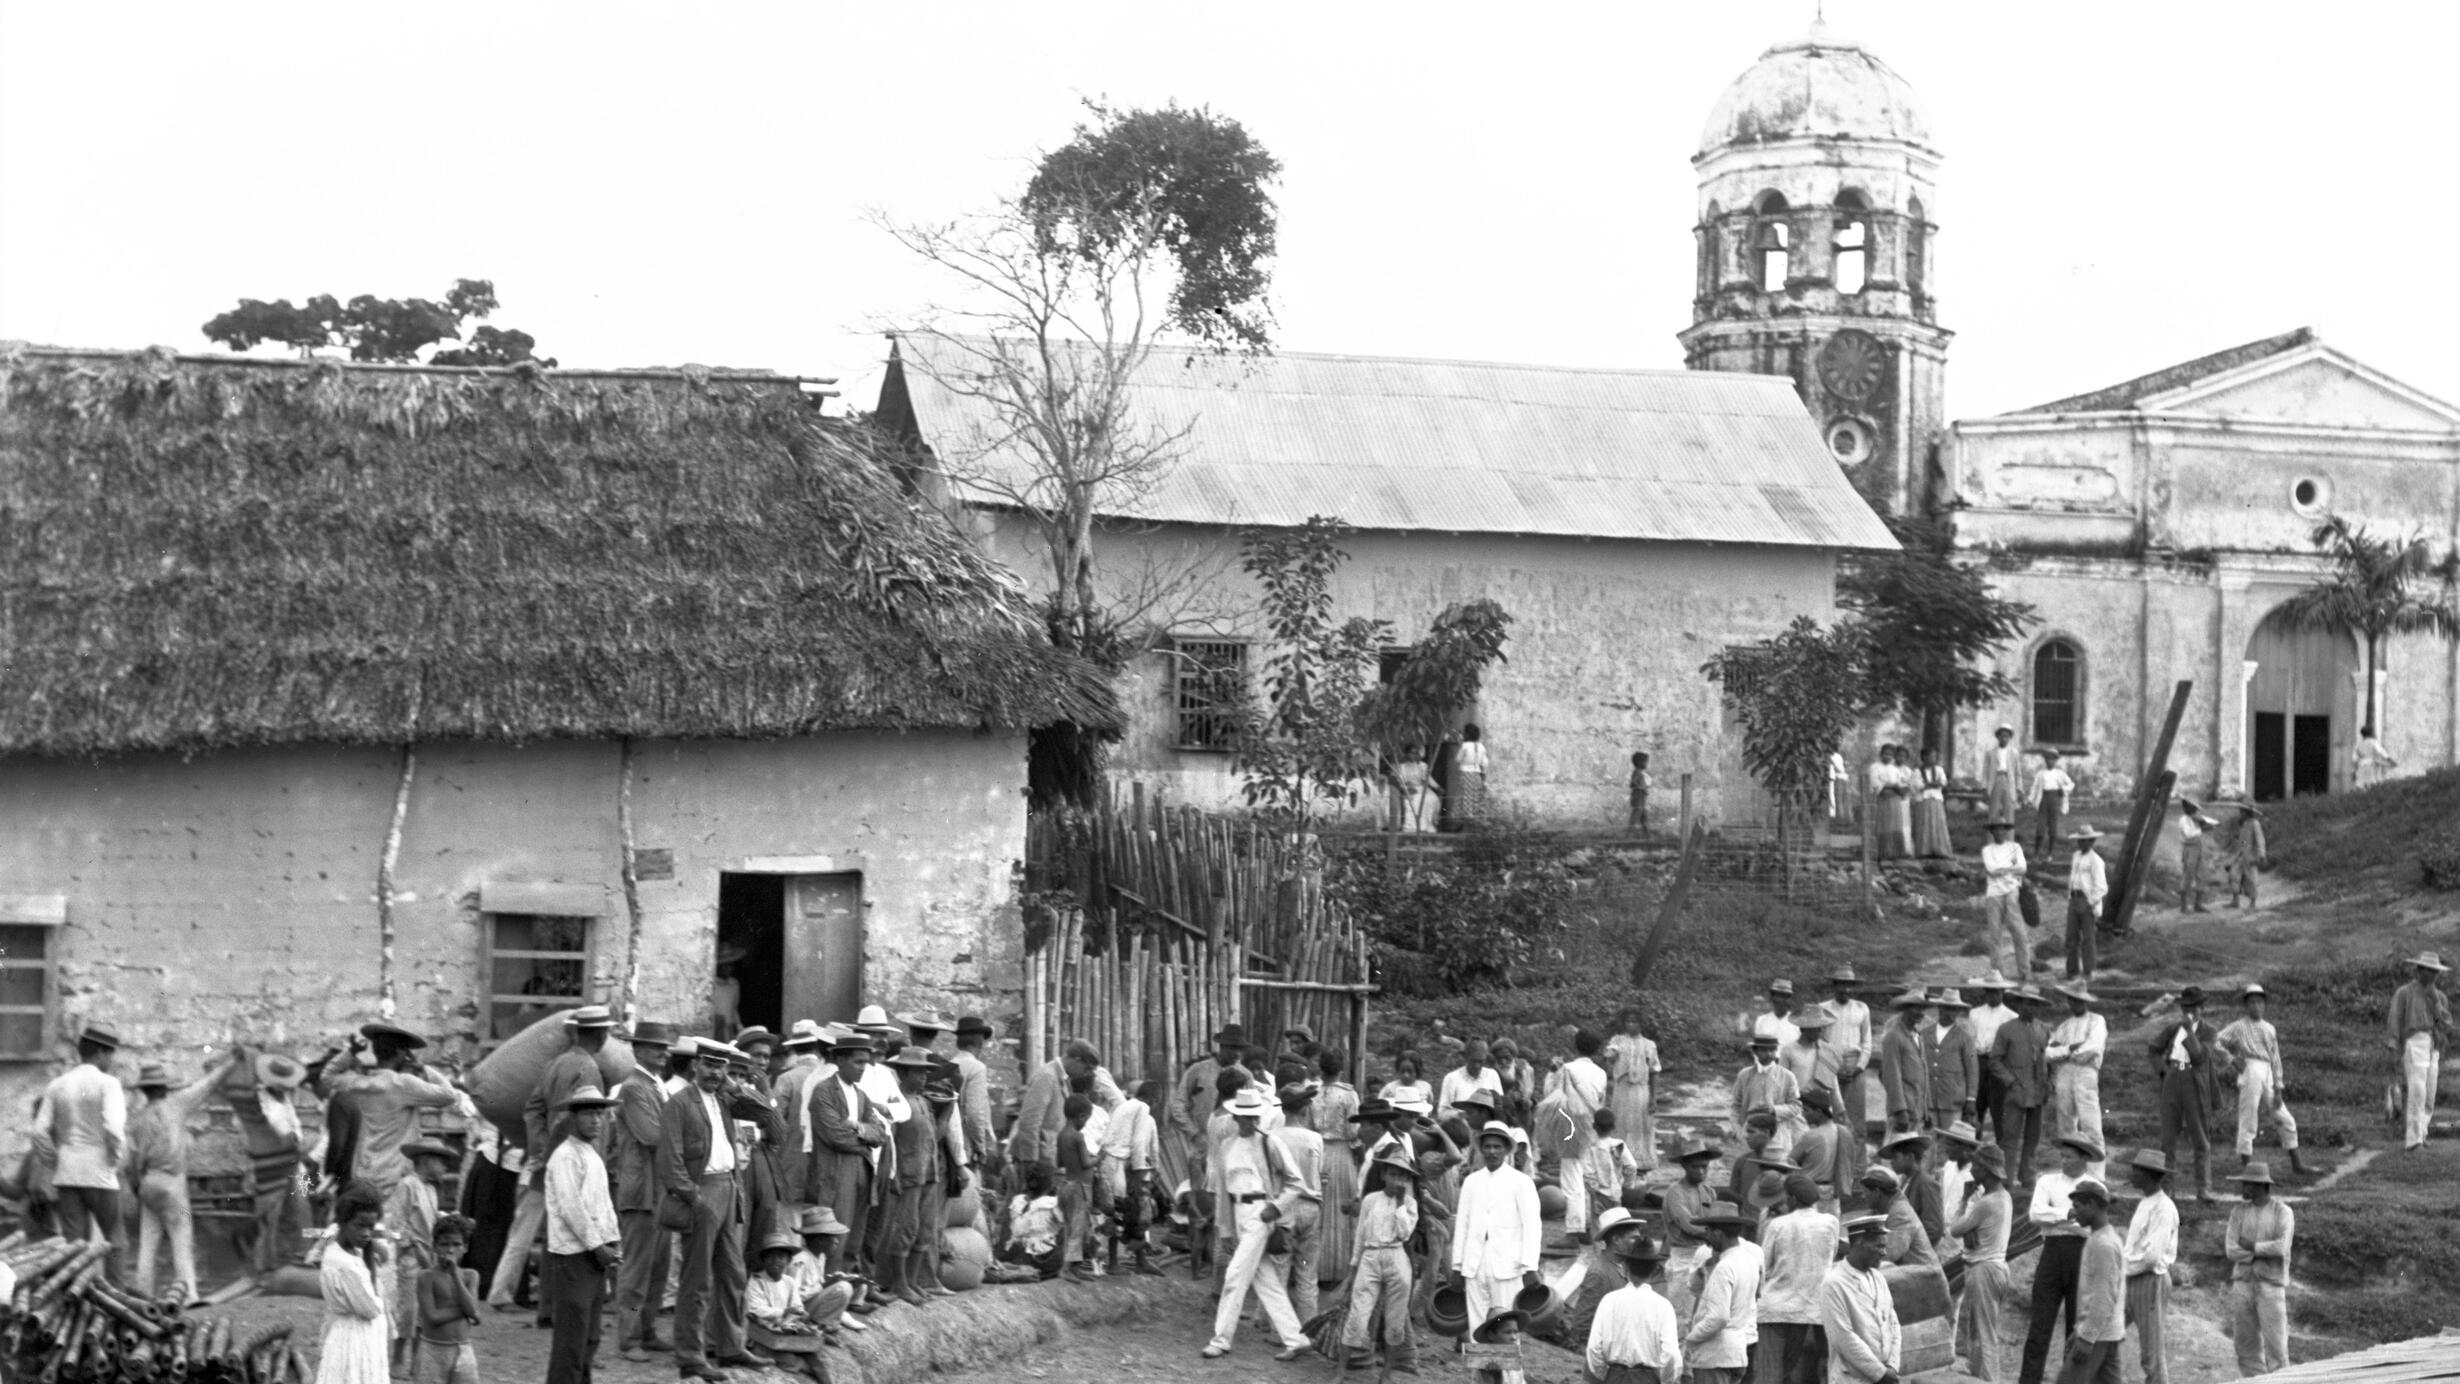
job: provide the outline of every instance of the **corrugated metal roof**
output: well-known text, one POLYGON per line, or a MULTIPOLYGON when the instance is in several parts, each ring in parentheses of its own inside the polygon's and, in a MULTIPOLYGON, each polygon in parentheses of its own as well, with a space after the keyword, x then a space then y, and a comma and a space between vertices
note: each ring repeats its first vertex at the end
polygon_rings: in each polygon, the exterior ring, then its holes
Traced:
MULTIPOLYGON (((1893 550, 1886 527, 1840 471, 1788 380, 1712 372, 1610 370, 1291 353, 1254 360, 1174 349, 1157 353, 1140 373, 1132 406, 1139 425, 1187 431, 1183 460, 1146 493, 1118 506, 1116 517, 1165 522, 1283 526, 1330 514, 1360 529, 1502 533, 1893 550)), ((953 469, 1022 467, 1021 449, 997 438, 1002 426, 991 407, 945 382, 977 377, 968 354, 988 347, 917 334, 899 340, 920 435, 953 469)))

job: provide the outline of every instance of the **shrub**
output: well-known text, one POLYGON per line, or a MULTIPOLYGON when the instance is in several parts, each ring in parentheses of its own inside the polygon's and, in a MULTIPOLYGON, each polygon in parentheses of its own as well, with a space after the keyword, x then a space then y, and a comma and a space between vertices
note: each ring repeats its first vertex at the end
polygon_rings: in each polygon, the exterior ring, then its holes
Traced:
POLYGON ((2460 829, 2447 829, 2439 836, 2428 839, 2420 849, 2420 860, 2424 881, 2430 888, 2441 890, 2460 890, 2460 829))
POLYGON ((1505 984, 1540 955, 1558 950, 1578 884, 1569 862, 1572 852, 1549 833, 1505 828, 1468 833, 1450 854, 1420 860, 1404 873, 1387 870, 1380 841, 1333 848, 1326 880, 1327 892, 1357 916, 1377 948, 1380 984, 1397 993, 1461 993, 1505 984))

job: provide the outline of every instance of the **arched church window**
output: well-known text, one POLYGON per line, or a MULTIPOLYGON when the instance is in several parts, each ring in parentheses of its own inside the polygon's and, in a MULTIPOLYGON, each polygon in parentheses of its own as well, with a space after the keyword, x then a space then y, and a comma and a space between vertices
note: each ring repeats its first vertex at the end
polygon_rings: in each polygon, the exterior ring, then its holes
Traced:
POLYGON ((1759 279, 1765 292, 1774 293, 1784 289, 1790 270, 1791 226, 1785 218, 1790 209, 1781 195, 1771 192, 1762 197, 1756 209, 1757 220, 1754 230, 1753 246, 1759 279))
POLYGON ((1721 211, 1717 203, 1712 200, 1702 221, 1699 234, 1699 255, 1697 297, 1704 300, 1714 296, 1719 286, 1720 276, 1718 265, 1721 251, 1721 211))
POLYGON ((1905 218, 1904 249, 1905 260, 1903 277, 1912 298, 1917 305, 1926 301, 1926 281, 1927 223, 1923 204, 1918 196, 1908 200, 1905 218))
POLYGON ((2030 693, 2032 714, 2032 742, 2055 746, 2074 746, 2082 744, 2082 720, 2083 665, 2079 649, 2067 639, 2056 638, 2043 642, 2033 653, 2030 693))
POLYGON ((1845 189, 1838 193, 1832 243, 1832 284, 1841 293, 1852 294, 1861 292, 1868 279, 1870 244, 1867 201, 1857 190, 1845 189))

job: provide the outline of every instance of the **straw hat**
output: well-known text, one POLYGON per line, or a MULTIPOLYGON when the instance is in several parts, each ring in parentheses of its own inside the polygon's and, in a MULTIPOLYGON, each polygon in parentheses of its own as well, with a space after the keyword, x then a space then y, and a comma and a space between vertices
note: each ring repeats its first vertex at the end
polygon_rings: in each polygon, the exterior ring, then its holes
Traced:
POLYGON ((1263 1118, 1272 1108, 1260 1090, 1250 1087, 1240 1091, 1222 1108, 1233 1117, 1263 1118))
POLYGON ((577 1088, 558 1105, 558 1109, 573 1111, 588 1109, 603 1109, 619 1105, 621 1100, 606 1095, 602 1089, 593 1085, 584 1085, 577 1088))
POLYGON ((602 1004, 587 1004, 568 1010, 564 1018, 565 1027, 581 1029, 613 1029, 614 1019, 608 1007, 602 1004))
POLYGON ((2233 1179, 2241 1184, 2258 1184, 2268 1187, 2273 1185, 2274 1180, 2267 1161, 2254 1161, 2241 1168, 2233 1179))
POLYGON ((2446 972, 2451 968, 2440 961, 2439 953, 2432 950, 2422 950, 2419 954, 2407 960, 2406 964, 2413 968, 2431 970, 2439 973, 2446 972))
POLYGON ((807 1207, 802 1211, 797 1224, 797 1231, 803 1235, 842 1235, 848 1233, 848 1227, 836 1218, 831 1207, 814 1205, 807 1207))

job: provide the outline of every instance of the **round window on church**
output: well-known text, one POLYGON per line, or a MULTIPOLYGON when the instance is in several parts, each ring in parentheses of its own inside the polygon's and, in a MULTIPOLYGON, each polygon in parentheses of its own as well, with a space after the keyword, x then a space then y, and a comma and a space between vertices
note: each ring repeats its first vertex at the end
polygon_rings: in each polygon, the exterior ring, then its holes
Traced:
POLYGON ((1841 419, 1832 423, 1827 430, 1826 439, 1833 457, 1840 465, 1855 466, 1866 460, 1871 450, 1871 439, 1868 430, 1857 420, 1841 419))
POLYGON ((2291 491, 2292 506, 2301 513, 2310 514, 2322 513, 2328 506, 2330 499, 2330 488, 2328 482, 2319 477, 2307 476, 2294 481, 2291 491))

